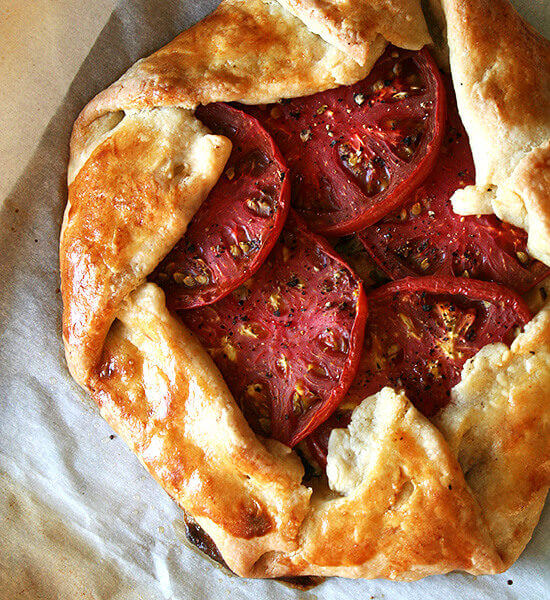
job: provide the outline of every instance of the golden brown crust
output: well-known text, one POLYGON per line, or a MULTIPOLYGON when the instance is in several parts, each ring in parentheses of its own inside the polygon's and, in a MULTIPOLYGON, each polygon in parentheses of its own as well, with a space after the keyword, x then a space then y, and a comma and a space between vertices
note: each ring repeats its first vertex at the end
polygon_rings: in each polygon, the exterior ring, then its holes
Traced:
POLYGON ((550 139, 550 43, 526 24, 505 0, 441 0, 445 15, 452 76, 460 114, 468 133, 476 168, 476 185, 457 192, 453 198, 453 207, 461 214, 476 214, 493 212, 502 219, 525 228, 529 233, 529 249, 536 258, 550 264, 550 238, 547 234, 550 217, 549 187, 542 184, 543 178, 548 178, 548 163, 541 166, 541 151, 536 148, 547 146, 550 139), (547 229, 542 230, 535 224, 542 219, 547 229))
POLYGON ((234 551, 227 552, 222 539, 216 539, 229 566, 243 575, 267 549, 290 552, 296 545, 297 532, 306 512, 310 491, 301 485, 303 467, 298 457, 282 444, 271 442, 265 447, 253 434, 210 358, 193 336, 166 310, 163 292, 153 284, 145 284, 127 298, 118 314, 119 320, 109 333, 100 363, 90 381, 89 386, 103 416, 134 451, 148 470, 174 499, 189 512, 209 531, 218 527, 231 543, 234 551))
POLYGON ((314 497, 310 512, 302 528, 301 547, 293 556, 278 561, 284 570, 288 566, 300 573, 340 576, 415 580, 428 575, 459 569, 475 574, 499 571, 501 565, 477 504, 466 484, 461 470, 440 433, 412 405, 403 393, 385 387, 377 394, 366 399, 354 412, 350 426, 344 430, 335 430, 330 437, 327 472, 330 487, 343 496, 334 498, 314 497))
POLYGON ((520 227, 528 232, 528 249, 531 254, 540 260, 550 265, 550 140, 533 150, 520 161, 505 184, 500 186, 492 203, 493 210, 501 219, 520 227))
MULTIPOLYGON (((427 33, 416 0, 226 0, 214 14, 144 61, 90 103, 74 126, 69 167, 69 201, 62 230, 61 253, 66 355, 75 379, 89 387, 104 416, 126 441, 145 466, 175 500, 191 514, 214 540, 229 566, 242 576, 337 575, 411 579, 461 568, 473 574, 500 572, 515 560, 529 539, 549 486, 548 414, 550 319, 545 309, 509 349, 501 344, 485 348, 465 366, 462 381, 452 392, 453 403, 436 420, 443 434, 419 414, 402 394, 386 389, 360 404, 348 429, 333 431, 329 447, 328 488, 302 486, 303 467, 295 453, 274 440, 259 440, 251 431, 211 360, 191 335, 166 309, 162 292, 145 278, 183 234, 190 219, 218 178, 230 151, 229 140, 212 135, 191 114, 197 104, 221 100, 267 102, 284 96, 302 95, 362 79, 389 40, 410 48, 421 44, 427 33)), ((484 189, 486 207, 499 202, 506 218, 530 230, 530 249, 544 254, 547 241, 534 245, 534 231, 547 235, 548 115, 531 105, 521 115, 518 106, 523 87, 509 81, 521 71, 533 101, 548 102, 548 49, 502 0, 444 0, 451 64, 461 113, 472 140, 479 182, 496 182, 498 190, 486 193, 487 186, 474 190, 476 202, 484 189), (485 157, 486 122, 505 145, 485 157), (493 30, 494 7, 503 8, 497 17, 507 36, 492 36, 485 33, 493 30), (543 82, 533 79, 534 69, 540 68, 543 82)))
POLYGON ((277 0, 286 8, 301 19, 310 29, 354 59, 360 64, 365 64, 378 34, 389 42, 404 48, 418 50, 431 41, 426 25, 419 0, 342 0, 336 3, 329 0, 277 0))
POLYGON ((468 483, 480 506, 504 565, 506 569, 517 559, 529 540, 541 513, 550 483, 550 302, 541 311, 509 348, 502 344, 488 345, 465 365, 462 380, 452 391, 452 401, 437 418, 436 422, 461 465, 468 483))
POLYGON ((107 112, 155 106, 178 106, 187 108, 218 101, 241 101, 254 104, 268 103, 282 98, 312 94, 318 91, 357 81, 365 76, 384 49, 386 42, 376 29, 372 29, 369 41, 364 44, 364 59, 360 64, 351 57, 310 32, 301 20, 287 12, 274 0, 224 0, 217 10, 194 27, 185 31, 166 46, 147 58, 138 62, 118 81, 99 95, 85 108, 75 126, 74 136, 82 136, 80 130, 86 127, 99 116, 107 112))
POLYGON ((507 179, 523 156, 550 138, 550 44, 521 19, 506 0, 442 0, 446 20, 451 69, 460 114, 468 133, 476 167, 476 184, 480 186, 501 184, 507 179))
MULTIPOLYGON (((106 335, 121 301, 148 275, 183 234, 189 221, 216 181, 230 153, 231 145, 227 138, 211 135, 189 111, 172 107, 129 112, 93 150, 69 187, 69 199, 63 224, 60 255, 62 290, 64 304, 63 331, 69 368, 77 381, 85 386, 91 370, 97 362, 106 335)), ((73 154, 73 162, 79 158, 73 154)))

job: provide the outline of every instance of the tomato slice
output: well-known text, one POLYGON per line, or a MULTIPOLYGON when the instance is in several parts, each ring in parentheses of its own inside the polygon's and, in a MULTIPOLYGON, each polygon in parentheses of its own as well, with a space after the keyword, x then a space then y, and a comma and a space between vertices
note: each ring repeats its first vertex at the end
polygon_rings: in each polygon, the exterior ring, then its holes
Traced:
POLYGON ((360 280, 334 252, 326 242, 309 231, 301 220, 291 213, 279 240, 267 260, 252 278, 239 288, 215 304, 179 313, 214 359, 249 423, 258 432, 293 446, 330 415, 339 403, 350 386, 358 367, 366 317, 366 300, 360 280))
POLYGON ((358 83, 264 107, 242 107, 261 121, 274 138, 290 168, 292 183, 292 204, 313 230, 328 235, 342 235, 357 231, 375 222, 400 205, 409 192, 421 182, 430 170, 437 155, 444 128, 445 114, 444 87, 437 67, 427 51, 415 52, 389 47, 366 78, 358 83))
POLYGON ((451 388, 459 382, 464 363, 487 344, 498 342, 510 343, 516 329, 525 325, 532 318, 522 298, 500 284, 460 278, 423 277, 406 279, 386 284, 368 295, 369 313, 365 332, 363 352, 357 375, 338 411, 308 439, 308 445, 321 465, 326 464, 326 452, 330 431, 336 426, 347 426, 352 409, 364 399, 387 385, 405 390, 410 400, 425 416, 432 416, 448 403, 451 388))
POLYGON ((215 302, 235 289, 255 272, 267 257, 278 237, 288 214, 290 195, 290 188, 286 165, 272 139, 255 118, 226 104, 219 103, 198 107, 196 115, 214 132, 228 137, 232 142, 233 148, 224 173, 196 214, 183 237, 155 271, 152 278, 160 284, 168 294, 173 307, 185 309, 215 302))
POLYGON ((540 262, 530 258, 526 249, 527 235, 523 230, 503 222, 493 216, 461 216, 454 213, 450 199, 455 190, 474 183, 474 165, 467 135, 459 116, 450 78, 445 76, 448 102, 446 134, 436 166, 420 187, 410 194, 404 207, 359 234, 367 250, 383 271, 394 280, 409 276, 437 275, 442 276, 466 276, 476 279, 499 282, 522 294, 550 273, 550 269, 540 262))

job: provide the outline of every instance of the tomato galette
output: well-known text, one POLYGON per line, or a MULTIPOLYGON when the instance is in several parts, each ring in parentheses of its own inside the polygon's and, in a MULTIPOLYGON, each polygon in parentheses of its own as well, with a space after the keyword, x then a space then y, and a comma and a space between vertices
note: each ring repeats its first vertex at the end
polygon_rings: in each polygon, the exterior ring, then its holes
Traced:
POLYGON ((60 241, 64 339, 70 372, 92 395, 105 417, 185 512, 193 529, 236 574, 253 577, 332 576, 411 579, 458 569, 475 574, 502 572, 516 560, 534 531, 550 484, 550 309, 545 285, 550 263, 550 44, 525 25, 504 0, 445 0, 422 3, 418 0, 224 0, 214 13, 150 57, 142 60, 86 106, 73 128, 69 169, 69 198, 60 241))

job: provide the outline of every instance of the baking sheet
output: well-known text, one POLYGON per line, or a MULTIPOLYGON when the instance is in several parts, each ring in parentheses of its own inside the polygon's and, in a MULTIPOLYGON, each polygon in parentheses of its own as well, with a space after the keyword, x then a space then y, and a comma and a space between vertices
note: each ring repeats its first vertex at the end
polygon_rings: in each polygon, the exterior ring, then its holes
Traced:
MULTIPOLYGON (((123 73, 134 61, 159 47, 214 9, 216 0, 179 1, 127 0, 119 4, 81 68, 61 106, 47 128, 38 149, 0 211, 0 491, 0 599, 178 599, 230 598, 247 600, 266 599, 426 599, 489 600, 550 598, 549 560, 550 550, 550 511, 548 505, 533 538, 519 561, 506 574, 480 578, 458 573, 430 578, 413 584, 333 579, 306 593, 291 589, 276 582, 243 580, 230 576, 184 544, 181 511, 146 473, 136 459, 99 416, 96 407, 68 376, 61 346, 57 243, 66 196, 65 179, 68 140, 72 123, 85 102, 123 73)), ((518 2, 531 22, 549 35, 550 3, 546 0, 518 2)))

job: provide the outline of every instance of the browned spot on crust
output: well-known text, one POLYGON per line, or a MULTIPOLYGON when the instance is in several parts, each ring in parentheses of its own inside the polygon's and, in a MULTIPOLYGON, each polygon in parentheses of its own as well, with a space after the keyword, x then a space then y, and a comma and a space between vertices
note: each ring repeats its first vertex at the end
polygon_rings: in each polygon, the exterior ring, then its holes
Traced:
MULTIPOLYGON (((189 514, 185 513, 183 520, 185 528, 185 534, 188 541, 200 551, 216 562, 226 570, 232 573, 222 556, 219 550, 212 539, 189 514)), ((309 576, 298 576, 294 577, 283 577, 275 579, 287 587, 304 591, 315 588, 325 581, 325 578, 309 576)))

